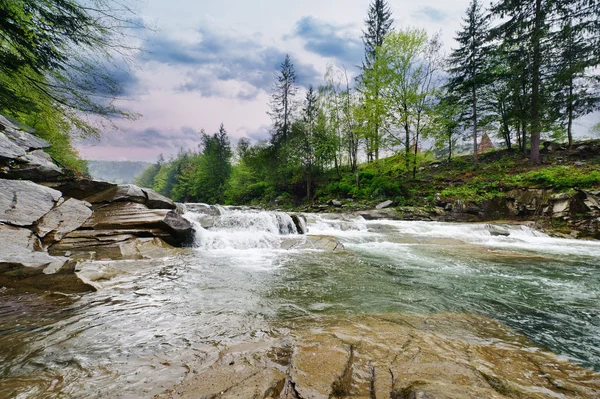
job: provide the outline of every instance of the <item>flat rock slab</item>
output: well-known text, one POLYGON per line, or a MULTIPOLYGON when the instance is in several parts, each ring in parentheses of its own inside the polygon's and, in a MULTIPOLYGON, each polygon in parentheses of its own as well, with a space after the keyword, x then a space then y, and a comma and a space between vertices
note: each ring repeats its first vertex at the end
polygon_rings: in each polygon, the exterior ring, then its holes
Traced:
POLYGON ((67 234, 81 227, 84 223, 92 214, 91 205, 85 202, 72 198, 66 201, 43 216, 36 224, 35 230, 40 238, 44 238, 46 243, 58 242, 67 234))
POLYGON ((116 229, 114 230, 129 229, 156 229, 161 230, 167 233, 164 237, 165 241, 172 245, 179 245, 190 239, 193 229, 189 221, 173 211, 169 210, 155 209, 148 209, 145 205, 131 202, 116 202, 95 209, 93 215, 86 221, 82 227, 84 229, 105 230, 116 229))
POLYGON ((50 182, 39 182, 44 186, 55 189, 63 193, 63 197, 70 197, 82 200, 88 197, 116 186, 112 183, 82 178, 62 178, 58 181, 50 182))
POLYGON ((41 150, 35 150, 19 157, 15 161, 7 170, 0 172, 0 176, 11 179, 23 179, 35 181, 43 181, 55 178, 63 174, 63 170, 55 164, 50 156, 41 150))
POLYGON ((264 342, 257 342, 216 349, 218 356, 207 353, 192 368, 187 379, 159 397, 166 398, 276 398, 297 399, 362 398, 465 399, 478 398, 501 399, 595 398, 600 397, 600 375, 559 358, 536 347, 523 336, 489 318, 465 314, 391 315, 334 316, 287 321, 282 323, 280 336, 264 342))
POLYGON ((311 249, 334 252, 344 250, 344 246, 335 238, 331 236, 313 235, 307 235, 299 237, 290 237, 286 238, 282 241, 281 248, 289 250, 304 249, 311 249))
POLYGON ((25 150, 16 144, 8 138, 5 134, 0 132, 0 159, 13 160, 17 158, 26 154, 25 150))
POLYGON ((31 226, 38 220, 52 209, 62 196, 61 192, 29 181, 20 181, 0 179, 0 222, 17 226, 31 226))
POLYGON ((20 147, 27 151, 46 148, 50 147, 50 143, 23 130, 16 124, 10 121, 5 117, 0 115, 0 127, 5 135, 13 142, 20 147))
POLYGON ((146 195, 142 189, 132 184, 127 184, 125 185, 115 185, 106 190, 85 198, 86 201, 93 204, 108 203, 119 201, 128 202, 133 202, 143 204, 147 201, 146 195))
POLYGON ((153 209, 166 209, 175 210, 177 207, 173 201, 150 189, 142 188, 141 190, 144 192, 147 198, 145 204, 148 208, 153 209))

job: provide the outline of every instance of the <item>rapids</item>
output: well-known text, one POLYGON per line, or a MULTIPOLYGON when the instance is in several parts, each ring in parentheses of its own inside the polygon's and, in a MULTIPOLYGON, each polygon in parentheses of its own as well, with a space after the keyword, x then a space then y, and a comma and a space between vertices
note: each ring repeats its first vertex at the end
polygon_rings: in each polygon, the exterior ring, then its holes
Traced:
POLYGON ((585 367, 600 371, 600 242, 553 238, 524 226, 395 221, 369 221, 349 215, 306 215, 309 234, 333 236, 344 245, 345 251, 328 252, 315 249, 286 249, 285 240, 304 241, 291 218, 286 213, 234 208, 211 207, 212 214, 190 211, 183 215, 196 226, 195 248, 170 258, 147 261, 101 261, 83 264, 80 276, 93 281, 100 291, 88 294, 68 296, 57 293, 36 294, 0 288, 0 398, 128 398, 151 397, 170 387, 188 372, 190 362, 228 345, 261 340, 280 334, 278 321, 310 319, 322 315, 349 315, 373 313, 472 313, 492 317, 528 337, 536 344, 585 367))

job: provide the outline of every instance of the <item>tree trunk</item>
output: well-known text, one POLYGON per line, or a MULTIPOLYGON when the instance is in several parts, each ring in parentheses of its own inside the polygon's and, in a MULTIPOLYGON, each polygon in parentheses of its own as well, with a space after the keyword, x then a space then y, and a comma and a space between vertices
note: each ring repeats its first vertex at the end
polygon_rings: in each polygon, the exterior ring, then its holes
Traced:
POLYGON ((532 105, 531 114, 532 118, 531 127, 531 162, 536 165, 541 163, 540 154, 540 139, 541 129, 540 112, 541 104, 540 97, 541 75, 541 51, 542 17, 542 0, 536 0, 535 5, 535 17, 534 30, 532 36, 533 62, 532 63, 532 105))
POLYGON ((478 144, 477 121, 477 101, 476 88, 473 84, 472 91, 472 116, 473 132, 474 154, 474 167, 478 169, 478 144))
POLYGON ((568 137, 568 149, 572 151, 573 141, 572 134, 573 112, 573 80, 572 77, 569 81, 569 91, 567 107, 568 115, 567 133, 568 137))

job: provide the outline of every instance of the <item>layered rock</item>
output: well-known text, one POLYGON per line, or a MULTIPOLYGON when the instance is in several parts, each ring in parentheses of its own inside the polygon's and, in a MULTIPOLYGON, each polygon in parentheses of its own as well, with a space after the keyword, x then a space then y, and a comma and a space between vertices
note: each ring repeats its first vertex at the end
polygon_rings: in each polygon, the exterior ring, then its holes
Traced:
POLYGON ((173 255, 172 245, 182 246, 192 235, 192 226, 175 211, 176 205, 170 200, 151 190, 139 188, 133 185, 117 185, 105 182, 94 181, 59 168, 43 150, 50 144, 31 134, 0 115, 0 244, 0 286, 27 286, 40 289, 51 288, 65 291, 85 289, 85 285, 79 281, 75 275, 76 259, 134 259, 173 255))
POLYGON ((220 350, 218 357, 207 354, 198 358, 206 359, 193 366, 188 379, 162 396, 171 398, 195 398, 199 397, 317 399, 357 397, 362 398, 418 398, 429 399, 504 398, 508 397, 530 399, 557 398, 592 398, 600 396, 600 375, 556 357, 537 348, 524 337, 491 319, 473 315, 439 314, 435 315, 368 315, 349 317, 330 317, 306 320, 296 320, 282 326, 282 331, 293 331, 273 341, 229 347, 220 350))

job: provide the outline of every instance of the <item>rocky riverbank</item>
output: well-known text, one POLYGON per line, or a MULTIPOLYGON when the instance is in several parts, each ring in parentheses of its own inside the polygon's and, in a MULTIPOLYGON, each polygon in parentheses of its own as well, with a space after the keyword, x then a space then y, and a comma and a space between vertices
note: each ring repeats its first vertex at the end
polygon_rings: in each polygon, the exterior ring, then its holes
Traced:
POLYGON ((600 395, 600 375, 563 360, 532 345, 526 338, 491 319, 468 314, 408 315, 393 314, 344 317, 325 317, 309 320, 293 320, 282 331, 291 331, 273 339, 224 348, 220 352, 198 353, 199 361, 190 367, 188 377, 180 385, 155 398, 270 398, 289 399, 310 398, 317 399, 354 397, 367 398, 420 398, 424 399, 507 398, 539 399, 546 398, 594 398, 600 395))
POLYGON ((378 204, 366 204, 348 200, 333 200, 326 204, 318 204, 300 208, 301 212, 329 213, 333 212, 357 214, 368 220, 386 219, 397 220, 410 220, 452 222, 488 222, 501 221, 505 223, 527 223, 554 236, 574 238, 589 238, 600 239, 600 190, 574 190, 564 193, 557 193, 551 189, 515 189, 485 201, 469 201, 438 196, 428 206, 395 206, 394 201, 385 201, 378 204))
POLYGON ((176 205, 170 200, 150 190, 130 185, 118 185, 89 179, 59 167, 43 150, 51 144, 36 137, 4 117, 0 117, 0 241, 2 245, 0 252, 0 286, 71 291, 90 290, 89 286, 79 280, 75 274, 79 260, 136 259, 168 255, 191 239, 193 229, 190 223, 175 211, 176 205))

